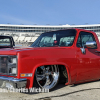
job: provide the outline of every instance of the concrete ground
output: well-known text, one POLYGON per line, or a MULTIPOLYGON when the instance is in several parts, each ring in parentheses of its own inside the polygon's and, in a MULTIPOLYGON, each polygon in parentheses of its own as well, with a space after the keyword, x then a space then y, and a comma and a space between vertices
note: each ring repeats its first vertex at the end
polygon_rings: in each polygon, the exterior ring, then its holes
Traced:
POLYGON ((0 92, 0 100, 100 100, 100 81, 96 81, 94 82, 87 83, 81 84, 80 84, 73 86, 69 85, 71 86, 66 86, 62 84, 58 84, 58 85, 52 92, 46 93, 33 93, 27 94, 23 93, 9 92, 10 91, 6 92, 0 92))

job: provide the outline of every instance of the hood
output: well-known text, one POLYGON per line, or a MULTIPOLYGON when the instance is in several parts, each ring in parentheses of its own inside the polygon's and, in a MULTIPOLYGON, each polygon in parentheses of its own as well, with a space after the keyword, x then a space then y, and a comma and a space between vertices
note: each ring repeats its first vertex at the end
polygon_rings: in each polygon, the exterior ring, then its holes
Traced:
POLYGON ((70 47, 65 48, 67 47, 34 47, 36 48, 32 47, 14 47, 12 48, 4 48, 0 49, 0 55, 16 55, 18 52, 29 51, 29 52, 34 50, 34 52, 38 51, 43 53, 45 50, 45 53, 49 51, 50 53, 50 51, 55 51, 56 53, 57 48, 59 50, 64 49, 62 50, 67 49, 68 49, 69 51, 70 47), (56 50, 54 50, 54 49, 55 49, 56 50))
POLYGON ((14 47, 12 48, 1 48, 0 51, 0 55, 16 55, 18 51, 19 52, 24 50, 25 52, 25 50, 34 49, 31 47, 14 47))

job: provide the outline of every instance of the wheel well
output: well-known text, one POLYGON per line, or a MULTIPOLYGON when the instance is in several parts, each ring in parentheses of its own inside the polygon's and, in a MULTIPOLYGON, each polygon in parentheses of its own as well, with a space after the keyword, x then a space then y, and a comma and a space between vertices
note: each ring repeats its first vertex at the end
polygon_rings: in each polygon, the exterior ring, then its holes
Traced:
MULTIPOLYGON (((66 67, 64 65, 58 65, 58 68, 59 68, 60 77, 59 77, 59 83, 67 83, 68 82, 68 74, 67 73, 66 67)), ((50 66, 50 65, 44 65, 44 66, 50 66)), ((35 77, 34 77, 34 80, 35 80, 35 77)), ((40 66, 39 66, 40 67, 40 66)), ((35 76, 35 75, 34 75, 35 76)))
POLYGON ((67 83, 68 81, 68 74, 65 66, 63 65, 58 65, 60 74, 60 80, 59 78, 60 81, 58 82, 63 83, 67 83))

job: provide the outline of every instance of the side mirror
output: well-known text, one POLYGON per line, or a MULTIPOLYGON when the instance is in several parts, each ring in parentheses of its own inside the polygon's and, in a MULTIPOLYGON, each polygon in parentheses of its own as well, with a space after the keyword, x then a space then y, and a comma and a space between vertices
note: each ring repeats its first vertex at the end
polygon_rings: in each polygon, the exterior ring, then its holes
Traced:
POLYGON ((96 42, 94 41, 91 42, 87 41, 85 45, 87 48, 95 48, 96 46, 96 42))
POLYGON ((80 48, 83 54, 85 54, 85 50, 84 46, 86 46, 88 48, 95 48, 97 46, 95 41, 89 42, 91 41, 87 41, 86 44, 84 44, 83 48, 80 48))

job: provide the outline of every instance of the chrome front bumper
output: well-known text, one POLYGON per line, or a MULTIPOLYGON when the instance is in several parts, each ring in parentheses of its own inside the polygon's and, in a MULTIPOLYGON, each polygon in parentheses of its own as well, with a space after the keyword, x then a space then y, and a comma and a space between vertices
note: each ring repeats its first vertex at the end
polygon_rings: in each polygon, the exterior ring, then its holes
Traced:
POLYGON ((20 79, 10 77, 0 76, 0 87, 3 88, 25 88, 26 87, 27 79, 26 78, 20 79))

